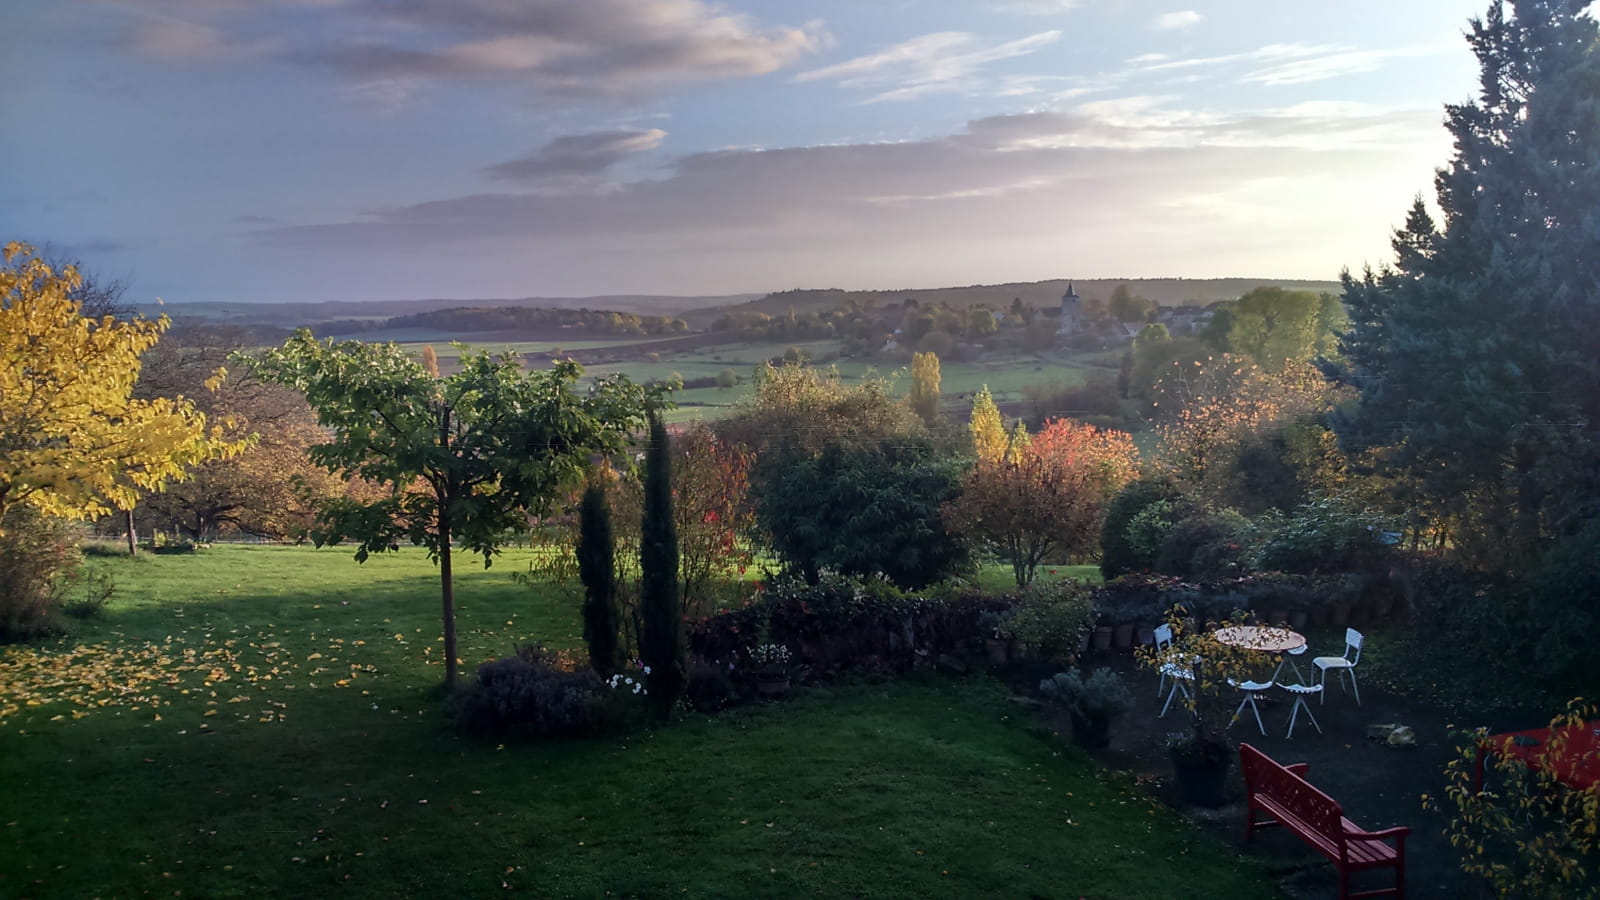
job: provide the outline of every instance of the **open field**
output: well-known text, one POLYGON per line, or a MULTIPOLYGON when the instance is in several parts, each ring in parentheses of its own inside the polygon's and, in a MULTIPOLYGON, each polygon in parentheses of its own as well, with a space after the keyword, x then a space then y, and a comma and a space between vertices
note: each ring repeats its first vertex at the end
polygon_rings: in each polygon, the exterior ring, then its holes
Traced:
MULTIPOLYGON (((0 823, 0 895, 20 897, 159 896, 477 896, 515 892, 547 897, 632 896, 1091 897, 1278 896, 1260 868, 1157 805, 1128 779, 1107 773, 1039 728, 988 679, 922 678, 803 691, 798 698, 605 740, 517 744, 461 737, 438 712, 437 577, 422 553, 410 550, 357 566, 344 550, 219 546, 195 555, 96 560, 118 578, 119 597, 105 617, 58 646, 0 650, 0 823)), ((471 663, 529 639, 572 648, 578 627, 572 602, 510 583, 520 557, 513 551, 491 570, 460 565, 463 654, 471 663)))

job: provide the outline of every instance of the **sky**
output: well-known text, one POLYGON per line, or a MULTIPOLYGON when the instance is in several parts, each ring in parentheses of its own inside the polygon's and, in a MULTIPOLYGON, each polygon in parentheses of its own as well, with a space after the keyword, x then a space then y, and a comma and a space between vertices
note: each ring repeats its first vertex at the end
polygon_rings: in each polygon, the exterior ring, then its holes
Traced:
POLYGON ((103 278, 125 278, 132 301, 290 301, 765 292, 793 288, 895 289, 1067 278, 1230 277, 1327 279, 1390 259, 1389 233, 1452 153, 1442 107, 1474 97, 1477 70, 1462 33, 1487 0, 1351 0, 1318 4, 1260 0, 819 0, 114 0, 8 0, 0 61, 0 240, 47 245, 103 278))

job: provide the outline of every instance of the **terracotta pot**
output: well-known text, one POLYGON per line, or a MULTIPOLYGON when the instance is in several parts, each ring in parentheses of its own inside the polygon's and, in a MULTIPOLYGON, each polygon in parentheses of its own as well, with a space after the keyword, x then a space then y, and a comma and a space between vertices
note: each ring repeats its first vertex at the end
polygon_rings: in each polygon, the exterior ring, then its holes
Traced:
POLYGON ((1131 622, 1124 624, 1118 624, 1113 627, 1113 646, 1118 649, 1128 649, 1132 647, 1134 634, 1134 626, 1131 622))
POLYGON ((1113 634, 1111 626, 1096 626, 1093 633, 1092 644, 1093 648, 1097 650, 1107 650, 1111 647, 1113 634))

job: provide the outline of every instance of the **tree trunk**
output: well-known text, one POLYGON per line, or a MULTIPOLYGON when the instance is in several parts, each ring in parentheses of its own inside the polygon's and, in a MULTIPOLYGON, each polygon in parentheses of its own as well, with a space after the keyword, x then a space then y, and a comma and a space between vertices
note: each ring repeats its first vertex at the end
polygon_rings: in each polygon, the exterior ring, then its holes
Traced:
POLYGON ((134 557, 137 553, 136 540, 136 533, 133 508, 129 507, 125 512, 126 520, 126 538, 130 557, 134 557))
POLYGON ((445 680, 447 687, 455 687, 457 680, 457 658, 456 633, 453 604, 453 584, 451 554, 451 537, 448 523, 441 522, 439 530, 442 610, 445 663, 445 680))

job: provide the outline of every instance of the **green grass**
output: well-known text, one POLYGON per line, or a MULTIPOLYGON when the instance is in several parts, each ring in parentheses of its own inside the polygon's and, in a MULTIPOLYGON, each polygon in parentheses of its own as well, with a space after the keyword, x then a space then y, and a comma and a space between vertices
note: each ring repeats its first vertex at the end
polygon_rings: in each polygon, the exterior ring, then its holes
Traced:
MULTIPOLYGON (((160 896, 483 896, 511 891, 546 897, 630 896, 1091 897, 1277 897, 1263 871, 1154 803, 1127 779, 1106 773, 1033 723, 992 681, 928 678, 804 691, 797 698, 608 740, 505 744, 462 737, 439 714, 436 570, 415 550, 356 565, 343 550, 219 546, 194 555, 96 561, 116 574, 120 595, 108 615, 62 646, 0 652, 0 706, 24 684, 38 705, 10 713, 0 730, 0 895, 17 897, 160 896), (113 686, 141 668, 170 674, 129 687, 113 686), (80 643, 90 645, 65 666, 61 654, 80 643)), ((470 662, 532 639, 574 647, 578 626, 572 603, 509 582, 519 556, 512 554, 487 572, 464 564, 459 581, 464 654, 470 662)))

